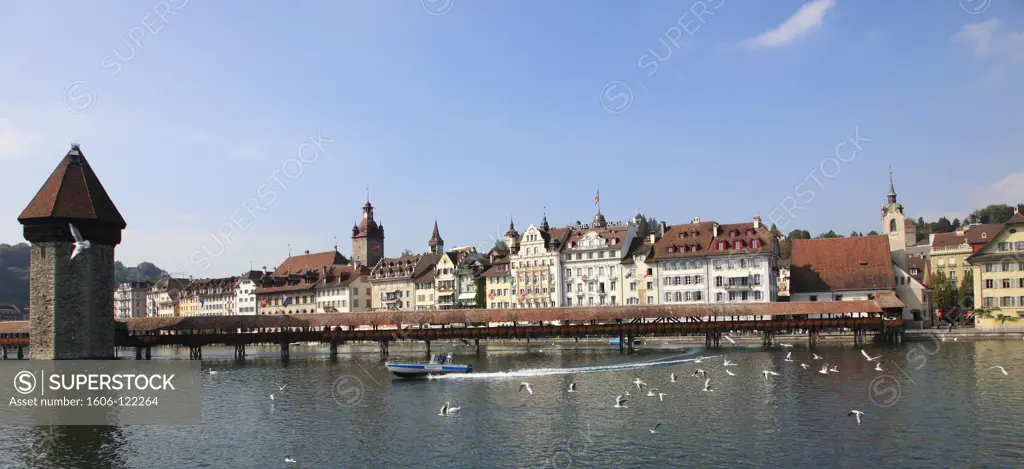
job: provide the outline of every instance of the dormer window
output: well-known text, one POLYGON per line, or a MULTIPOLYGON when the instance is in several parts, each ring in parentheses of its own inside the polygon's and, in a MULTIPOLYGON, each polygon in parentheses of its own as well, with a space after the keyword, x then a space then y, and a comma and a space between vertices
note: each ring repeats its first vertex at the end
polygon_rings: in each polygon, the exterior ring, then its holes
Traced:
POLYGON ((754 239, 752 242, 751 246, 754 248, 760 248, 761 246, 761 241, 758 239, 754 239))
POLYGON ((667 249, 668 254, 669 253, 673 253, 674 252, 674 248, 673 246, 669 246, 667 249))
POLYGON ((724 250, 726 246, 726 243, 723 241, 719 241, 717 244, 717 250, 724 250))

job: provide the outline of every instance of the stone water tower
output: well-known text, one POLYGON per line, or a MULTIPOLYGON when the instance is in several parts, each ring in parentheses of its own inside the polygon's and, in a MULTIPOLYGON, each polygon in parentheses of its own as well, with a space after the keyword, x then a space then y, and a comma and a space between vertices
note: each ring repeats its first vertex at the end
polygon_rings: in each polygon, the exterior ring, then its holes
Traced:
POLYGON ((115 355, 114 291, 115 287, 114 252, 126 224, 76 143, 70 150, 18 218, 24 229, 24 238, 31 243, 30 270, 30 358, 40 360, 81 359, 113 359, 115 355), (75 244, 70 228, 71 223, 92 246, 71 259, 75 244))

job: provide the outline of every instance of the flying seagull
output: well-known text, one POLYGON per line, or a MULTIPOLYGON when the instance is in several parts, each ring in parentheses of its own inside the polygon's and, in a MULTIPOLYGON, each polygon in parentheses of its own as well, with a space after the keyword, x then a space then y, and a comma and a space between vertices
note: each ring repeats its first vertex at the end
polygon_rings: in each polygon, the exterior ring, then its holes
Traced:
POLYGON ((834 373, 838 373, 838 369, 837 365, 834 365, 830 367, 828 371, 834 373))
POLYGON ((784 361, 789 362, 793 362, 793 360, 791 358, 792 352, 789 352, 784 360, 784 361))
POLYGON ((693 374, 692 376, 694 377, 698 377, 698 375, 703 375, 701 376, 705 377, 707 376, 707 372, 704 370, 700 369, 696 369, 693 374))
POLYGON ((525 388, 529 393, 531 395, 534 393, 530 384, 526 382, 522 382, 520 385, 518 392, 520 392, 525 388))
POLYGON ((735 344, 736 342, 730 337, 728 335, 724 335, 724 336, 730 343, 735 344))
POLYGON ((653 434, 656 434, 660 432, 656 431, 661 424, 660 422, 653 427, 649 429, 649 432, 653 434))
POLYGON ((649 388, 648 391, 647 396, 650 397, 656 397, 659 390, 656 388, 649 388))
POLYGON ((793 347, 793 345, 788 343, 780 343, 779 345, 782 347, 786 348, 793 347))
POLYGON ((677 382, 676 377, 677 376, 673 373, 671 373, 670 376, 670 382, 673 383, 677 382))
POLYGON ((812 353, 813 360, 822 360, 822 357, 816 354, 812 353))
POLYGON ((637 377, 633 383, 637 386, 638 389, 642 394, 643 390, 643 386, 644 386, 648 385, 637 377))
POLYGON ((762 373, 766 381, 768 380, 768 376, 771 375, 775 376, 779 376, 780 374, 776 372, 768 370, 764 370, 762 373))
POLYGON ((1004 375, 1008 375, 1007 371, 1001 366, 993 366, 989 368, 992 369, 999 369, 1004 375))
POLYGON ((624 398, 623 394, 616 397, 616 404, 612 407, 617 408, 627 408, 627 406, 621 405, 628 401, 624 398))
POLYGON ((726 370, 727 375, 731 376, 735 376, 735 374, 729 370, 726 369, 725 372, 726 370))
POLYGON ((731 362, 726 358, 724 362, 723 366, 735 366, 737 365, 733 362, 731 362))
POLYGON ((288 386, 286 385, 283 386, 277 383, 272 383, 279 388, 279 391, 282 391, 288 386))
POLYGON ((829 373, 828 365, 826 362, 819 371, 819 373, 828 375, 827 374, 829 373))
POLYGON ((884 371, 881 366, 880 362, 878 363, 876 363, 876 365, 874 369, 876 371, 884 371))
POLYGON ((576 391, 576 384, 577 383, 573 382, 569 384, 568 392, 575 393, 576 391))
POLYGON ((708 392, 712 391, 712 390, 709 385, 710 381, 710 378, 708 378, 705 382, 703 391, 708 392))
POLYGON ((861 420, 863 414, 865 414, 861 411, 857 410, 851 410, 848 414, 848 416, 852 415, 856 415, 856 418, 858 425, 861 425, 861 420))
POLYGON ((659 392, 658 395, 659 401, 662 402, 663 402, 663 397, 667 394, 659 392))
POLYGON ((269 395, 270 400, 275 400, 275 397, 273 393, 269 395))
POLYGON ((805 368, 805 370, 809 368, 809 365, 805 364, 806 363, 801 363, 800 365, 804 370, 805 368))
POLYGON ((450 402, 445 402, 444 406, 440 410, 439 416, 448 416, 457 412, 460 410, 460 407, 450 407, 450 402))
POLYGON ((289 456, 284 459, 284 462, 289 463, 294 463, 297 461, 289 456))
POLYGON ((872 362, 882 357, 882 355, 877 356, 875 357, 871 357, 867 354, 865 350, 861 350, 862 355, 866 358, 868 362, 872 362))
POLYGON ((74 239, 74 249, 70 259, 74 260, 74 258, 85 250, 91 247, 90 241, 84 239, 78 229, 74 225, 69 223, 70 230, 72 235, 74 239))

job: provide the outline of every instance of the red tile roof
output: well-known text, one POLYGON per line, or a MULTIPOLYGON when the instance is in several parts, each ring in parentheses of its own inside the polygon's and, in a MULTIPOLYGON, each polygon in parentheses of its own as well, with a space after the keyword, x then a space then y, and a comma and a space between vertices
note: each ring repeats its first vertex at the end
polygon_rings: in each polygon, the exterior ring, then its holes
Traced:
POLYGON ((304 274, 309 271, 318 273, 322 273, 323 269, 338 265, 347 265, 350 263, 343 255, 336 251, 325 252, 292 256, 288 258, 273 272, 272 276, 279 277, 283 277, 292 274, 304 274))
POLYGON ((27 220, 53 218, 94 220, 98 222, 113 225, 121 229, 126 228, 126 223, 105 190, 77 145, 73 146, 17 219, 23 223, 27 220))
POLYGON ((971 244, 986 244, 1003 228, 1004 224, 996 224, 991 223, 985 224, 972 225, 966 232, 967 242, 971 244))
POLYGON ((887 235, 870 236, 843 238, 801 239, 793 240, 790 294, 796 293, 851 290, 890 290, 896 288, 892 268, 892 261, 887 235))
POLYGON ((577 244, 590 233, 595 233, 606 242, 605 247, 620 248, 625 240, 628 226, 624 225, 607 227, 571 230, 562 250, 570 252, 580 249, 577 244))
POLYGON ((718 225, 718 237, 714 236, 715 221, 705 221, 697 223, 682 224, 669 226, 663 236, 655 242, 652 259, 662 260, 703 256, 724 255, 739 253, 751 254, 756 253, 772 253, 775 241, 770 231, 763 224, 756 230, 753 223, 724 224, 718 225), (718 242, 724 242, 724 250, 718 250, 718 242), (759 247, 754 247, 755 240, 759 243, 759 247))
POLYGON ((1022 214, 1018 211, 1016 211, 1013 216, 1009 219, 1007 221, 1005 224, 1009 225, 1010 224, 1020 224, 1024 223, 1024 214, 1022 214))
POLYGON ((932 242, 932 247, 935 248, 959 246, 966 243, 967 238, 966 233, 960 234, 953 232, 949 233, 939 233, 934 235, 932 242))

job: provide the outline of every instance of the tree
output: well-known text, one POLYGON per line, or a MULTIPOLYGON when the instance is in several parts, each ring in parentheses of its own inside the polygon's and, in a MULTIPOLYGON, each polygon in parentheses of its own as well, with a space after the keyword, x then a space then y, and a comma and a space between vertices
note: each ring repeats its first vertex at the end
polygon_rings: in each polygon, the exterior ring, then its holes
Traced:
POLYGON ((648 217, 644 217, 647 224, 647 228, 649 233, 658 233, 659 227, 659 223, 655 217, 652 216, 648 217))
POLYGON ((870 236, 876 236, 880 234, 876 231, 874 230, 870 230, 867 235, 870 236))
POLYGON ((959 229, 962 225, 960 219, 958 218, 954 218, 952 225, 953 230, 959 229))
POLYGON ((961 283, 957 294, 958 298, 958 303, 967 311, 973 310, 974 306, 974 295, 973 272, 971 269, 967 269, 961 283))
POLYGON ((795 229, 791 231, 788 235, 788 239, 811 239, 810 233, 806 230, 795 229))
POLYGON ((981 223, 1005 223, 1013 214, 1013 208, 1006 204, 992 204, 982 209, 976 210, 970 215, 975 218, 981 223))
POLYGON ((486 278, 482 276, 474 280, 476 288, 476 292, 475 299, 476 307, 482 309, 486 308, 486 278))
POLYGON ((856 230, 853 230, 849 236, 850 237, 856 237, 860 236, 856 230))
POLYGON ((401 257, 411 256, 414 255, 413 251, 409 249, 404 249, 401 253, 401 257))
POLYGON ((778 238, 781 234, 776 225, 776 224, 773 223, 770 228, 770 231, 774 237, 778 238))
POLYGON ((945 217, 941 217, 935 224, 931 226, 931 233, 947 233, 953 231, 952 223, 945 217))
POLYGON ((957 303, 957 291, 951 280, 942 271, 938 271, 933 275, 931 284, 933 304, 935 308, 946 314, 952 313, 957 303))
POLYGON ((829 230, 828 232, 820 234, 817 238, 837 238, 841 237, 840 235, 836 234, 833 230, 829 230))
POLYGON ((492 249, 494 250, 501 251, 507 251, 508 247, 504 240, 496 240, 496 241, 492 249))
POLYGON ((780 241, 779 245, 780 249, 780 257, 783 259, 790 259, 792 254, 792 240, 788 238, 787 239, 780 241))

